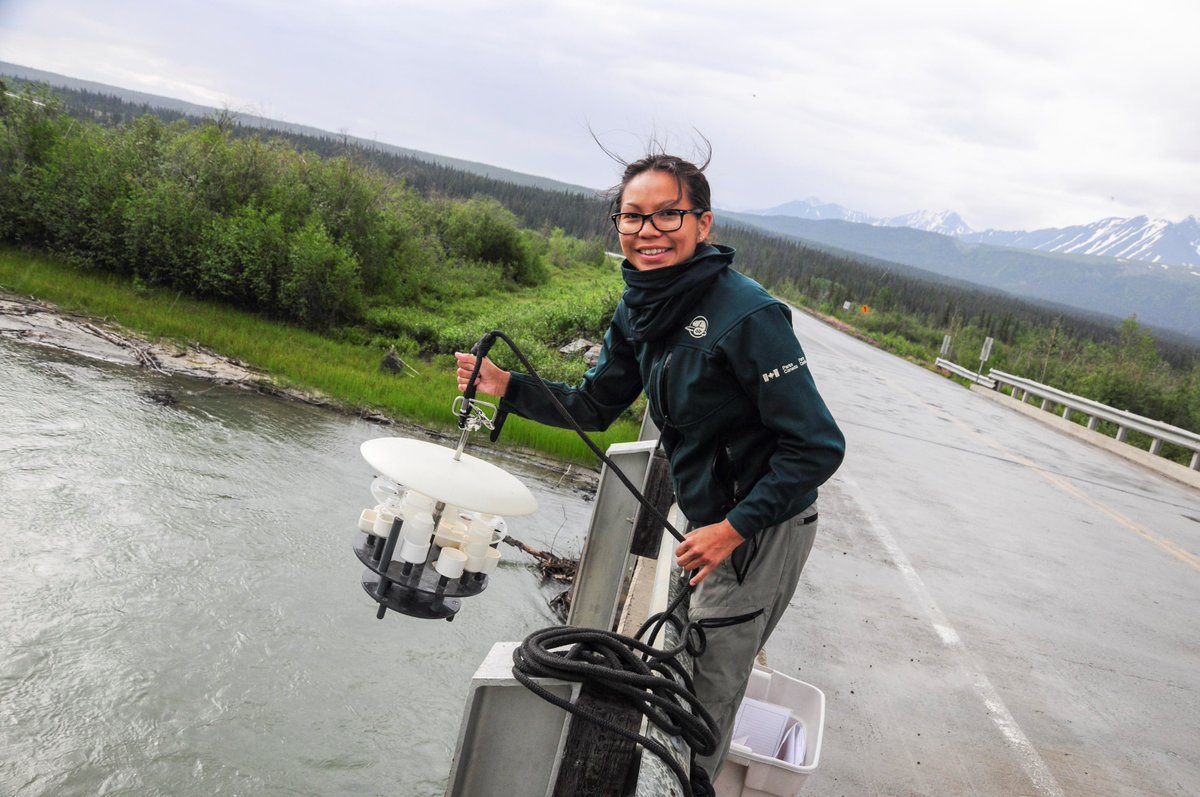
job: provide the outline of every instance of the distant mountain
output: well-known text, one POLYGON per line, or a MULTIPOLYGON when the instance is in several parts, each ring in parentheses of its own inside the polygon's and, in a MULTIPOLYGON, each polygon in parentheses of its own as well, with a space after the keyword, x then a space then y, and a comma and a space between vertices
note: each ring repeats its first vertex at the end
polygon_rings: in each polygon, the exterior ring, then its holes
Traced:
POLYGON ((1141 216, 1127 219, 1107 218, 1087 225, 1040 229, 1032 232, 989 230, 980 232, 972 230, 954 211, 919 211, 896 217, 875 217, 812 197, 751 213, 765 216, 787 216, 810 220, 836 220, 886 227, 905 227, 955 237, 968 242, 1013 247, 1051 253, 1103 256, 1169 266, 1200 267, 1200 221, 1193 215, 1178 223, 1141 216))
POLYGON ((973 232, 957 213, 950 211, 935 212, 927 211, 918 211, 904 215, 885 219, 875 226, 904 227, 956 237, 960 237, 973 232))
POLYGON ((811 196, 805 199, 790 202, 770 208, 761 210, 748 211, 756 215, 771 216, 790 216, 798 218, 813 220, 835 220, 868 224, 875 224, 878 220, 864 213, 853 211, 836 204, 824 203, 818 198, 811 196))
POLYGON ((722 216, 807 242, 813 245, 895 262, 1023 297, 1069 306, 1120 318, 1136 315, 1141 323, 1173 330, 1200 340, 1200 269, 1172 268, 1092 255, 1065 255, 968 242, 955 237, 904 227, 889 227, 827 219, 813 220, 782 215, 770 216, 723 212, 722 216))
POLYGON ((1068 254, 1099 255, 1171 266, 1200 268, 1200 223, 1194 215, 1177 223, 1138 216, 1130 219, 1108 218, 1086 225, 1035 230, 1031 232, 994 230, 961 234, 957 236, 966 241, 1068 254))
POLYGON ((835 204, 822 202, 819 198, 811 196, 805 199, 789 202, 771 208, 749 212, 757 215, 770 216, 788 216, 811 220, 834 220, 865 224, 874 226, 905 227, 954 236, 971 233, 971 228, 953 211, 936 212, 920 211, 894 217, 876 217, 835 204))

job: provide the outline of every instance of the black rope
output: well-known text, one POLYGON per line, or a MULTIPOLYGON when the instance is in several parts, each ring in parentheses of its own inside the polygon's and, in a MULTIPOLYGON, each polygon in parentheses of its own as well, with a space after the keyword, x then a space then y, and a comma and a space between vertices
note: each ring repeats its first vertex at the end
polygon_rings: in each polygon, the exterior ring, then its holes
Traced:
POLYGON ((547 628, 531 633, 513 653, 513 673, 517 680, 540 697, 572 714, 642 746, 659 757, 671 770, 687 794, 697 797, 715 796, 705 771, 696 763, 696 756, 713 753, 718 742, 716 722, 695 696, 691 677, 675 657, 665 657, 649 645, 614 632, 566 626, 547 628), (691 770, 687 772, 666 747, 653 738, 620 726, 605 718, 585 711, 573 703, 550 692, 537 683, 536 678, 555 678, 599 687, 639 712, 668 735, 680 737, 691 748, 691 770))

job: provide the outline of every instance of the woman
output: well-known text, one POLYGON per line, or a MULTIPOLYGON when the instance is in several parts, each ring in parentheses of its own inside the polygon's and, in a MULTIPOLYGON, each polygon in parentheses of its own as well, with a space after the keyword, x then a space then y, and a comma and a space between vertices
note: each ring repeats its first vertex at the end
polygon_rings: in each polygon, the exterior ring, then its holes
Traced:
MULTIPOLYGON (((817 487, 831 476, 843 459, 844 439, 816 389, 792 326, 790 311, 755 282, 731 269, 733 249, 707 243, 713 224, 709 186, 701 166, 661 153, 628 164, 615 194, 613 219, 625 258, 621 271, 627 286, 605 337, 600 359, 578 386, 552 385, 555 395, 585 429, 604 429, 644 391, 673 471, 677 500, 692 529, 675 551, 680 568, 695 572, 689 614, 692 619, 750 617, 743 623, 708 629, 708 650, 695 663, 695 691, 723 733, 715 753, 700 762, 714 779, 728 746, 734 719, 755 659, 792 597, 815 535, 817 487)), ((563 426, 562 418, 528 375, 502 370, 485 358, 480 368, 478 390, 502 397, 501 410, 552 425, 563 426)), ((475 356, 457 352, 458 384, 463 390, 475 366, 475 356)))

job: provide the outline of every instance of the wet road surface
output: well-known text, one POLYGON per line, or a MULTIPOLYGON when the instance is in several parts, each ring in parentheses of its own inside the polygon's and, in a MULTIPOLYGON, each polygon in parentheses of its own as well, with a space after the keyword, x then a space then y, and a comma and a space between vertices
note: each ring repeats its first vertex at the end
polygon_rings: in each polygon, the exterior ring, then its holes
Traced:
POLYGON ((796 312, 797 329, 821 391, 847 436, 848 460, 820 494, 821 530, 796 598, 767 649, 769 665, 821 687, 827 695, 827 722, 820 764, 804 792, 823 795, 1195 795, 1200 788, 1200 493, 1050 428, 913 364, 890 356, 796 312))

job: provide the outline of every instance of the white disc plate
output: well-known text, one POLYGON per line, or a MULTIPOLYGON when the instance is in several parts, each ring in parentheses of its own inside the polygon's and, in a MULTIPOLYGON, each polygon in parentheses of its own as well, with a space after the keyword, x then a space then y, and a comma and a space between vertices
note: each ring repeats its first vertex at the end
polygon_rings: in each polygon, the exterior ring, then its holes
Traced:
POLYGON ((531 514, 537 510, 537 502, 526 486, 515 477, 498 467, 465 453, 456 461, 453 449, 425 441, 394 437, 373 439, 363 443, 360 448, 363 457, 380 474, 397 483, 438 500, 464 509, 499 515, 518 516, 531 514))

